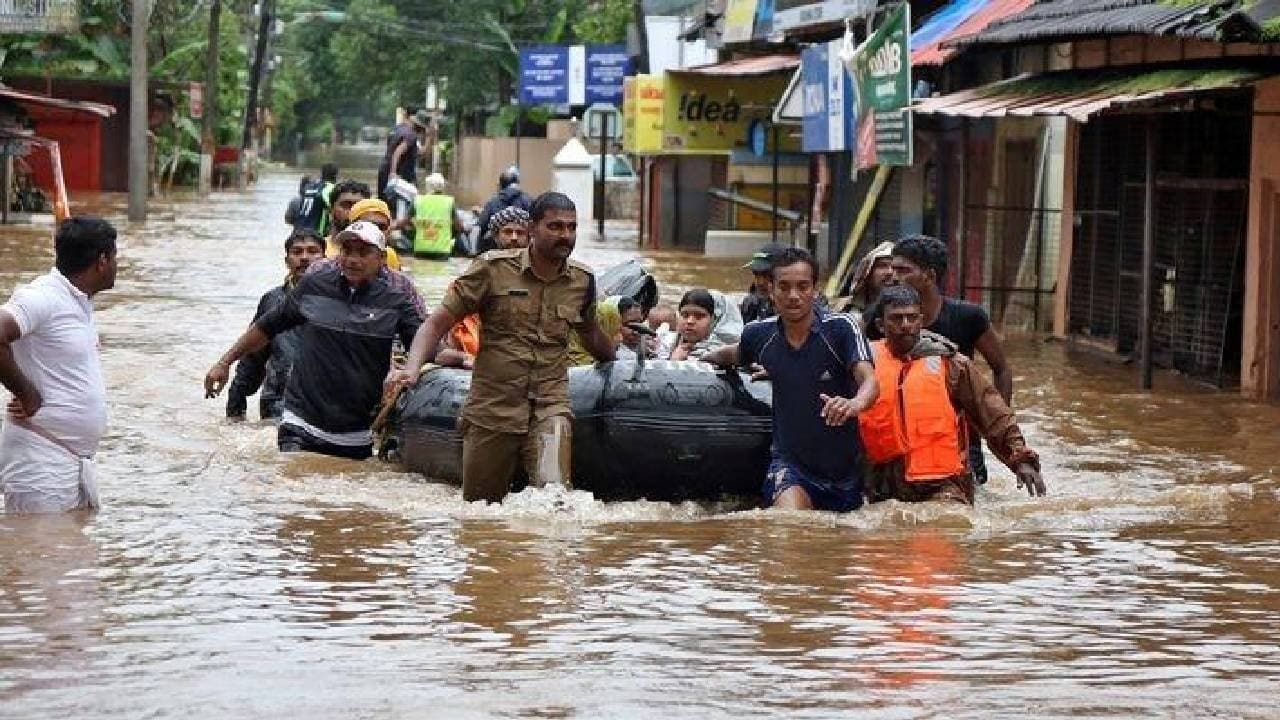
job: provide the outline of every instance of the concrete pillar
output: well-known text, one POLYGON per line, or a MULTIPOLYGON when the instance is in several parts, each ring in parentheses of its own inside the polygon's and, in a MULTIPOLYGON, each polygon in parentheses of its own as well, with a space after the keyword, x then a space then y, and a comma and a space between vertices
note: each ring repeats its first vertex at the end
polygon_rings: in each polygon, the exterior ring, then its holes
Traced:
POLYGON ((568 196, 577 205, 577 220, 580 228, 585 228, 593 220, 594 176, 592 166, 592 156, 576 136, 567 141, 553 159, 553 189, 568 196))

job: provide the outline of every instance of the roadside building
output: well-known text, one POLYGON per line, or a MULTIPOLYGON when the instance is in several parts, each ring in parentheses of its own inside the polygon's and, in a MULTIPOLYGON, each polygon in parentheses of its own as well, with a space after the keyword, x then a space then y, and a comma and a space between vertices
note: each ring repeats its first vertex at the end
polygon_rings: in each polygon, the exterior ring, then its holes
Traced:
POLYGON ((1280 399, 1280 255, 1280 189, 1280 155, 1272 142, 1280 128, 1280 45, 1273 43, 1280 3, 1178 3, 1089 0, 1085 2, 1039 2, 981 31, 942 45, 957 53, 938 81, 943 93, 917 102, 916 116, 935 118, 951 145, 943 160, 948 195, 955 198, 946 222, 957 257, 955 283, 970 297, 985 301, 995 318, 1031 317, 1027 325, 1093 348, 1176 370, 1222 387, 1239 385, 1251 397, 1280 399))

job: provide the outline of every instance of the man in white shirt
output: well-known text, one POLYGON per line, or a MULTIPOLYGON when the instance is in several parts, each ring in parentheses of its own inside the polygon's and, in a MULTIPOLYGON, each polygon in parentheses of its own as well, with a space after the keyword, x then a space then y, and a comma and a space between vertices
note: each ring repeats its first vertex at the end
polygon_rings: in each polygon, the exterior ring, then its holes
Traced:
POLYGON ((106 425, 105 385, 98 353, 98 341, 90 297, 114 286, 117 269, 116 230, 107 221, 92 217, 74 217, 60 223, 55 238, 55 268, 15 291, 7 303, 0 307, 0 383, 13 394, 0 433, 0 479, 7 513, 61 512, 97 506, 92 460, 106 425))

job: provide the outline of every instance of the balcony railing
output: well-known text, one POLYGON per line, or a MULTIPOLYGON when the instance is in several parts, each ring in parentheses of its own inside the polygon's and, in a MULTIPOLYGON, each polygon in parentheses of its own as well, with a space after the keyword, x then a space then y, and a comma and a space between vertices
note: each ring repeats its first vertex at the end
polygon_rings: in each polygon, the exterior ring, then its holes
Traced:
POLYGON ((77 31, 79 27, 78 6, 77 0, 0 0, 0 34, 9 33, 65 33, 77 31))

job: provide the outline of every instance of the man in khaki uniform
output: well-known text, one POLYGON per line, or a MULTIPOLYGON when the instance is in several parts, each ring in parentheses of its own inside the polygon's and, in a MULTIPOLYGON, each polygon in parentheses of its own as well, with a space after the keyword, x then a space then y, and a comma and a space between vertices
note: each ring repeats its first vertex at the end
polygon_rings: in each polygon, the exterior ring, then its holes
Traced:
POLYGON ((459 425, 463 438, 463 500, 500 501, 507 493, 518 462, 522 464, 534 486, 570 483, 571 428, 567 370, 569 329, 576 329, 591 355, 601 361, 614 360, 614 347, 598 325, 594 314, 595 280, 589 268, 569 259, 576 242, 576 207, 566 195, 552 192, 541 195, 531 207, 531 242, 529 247, 490 251, 481 256, 451 284, 443 300, 416 335, 404 368, 388 376, 388 384, 408 383, 417 378, 421 365, 434 359, 442 336, 467 314, 480 313, 481 339, 469 394, 459 425))

